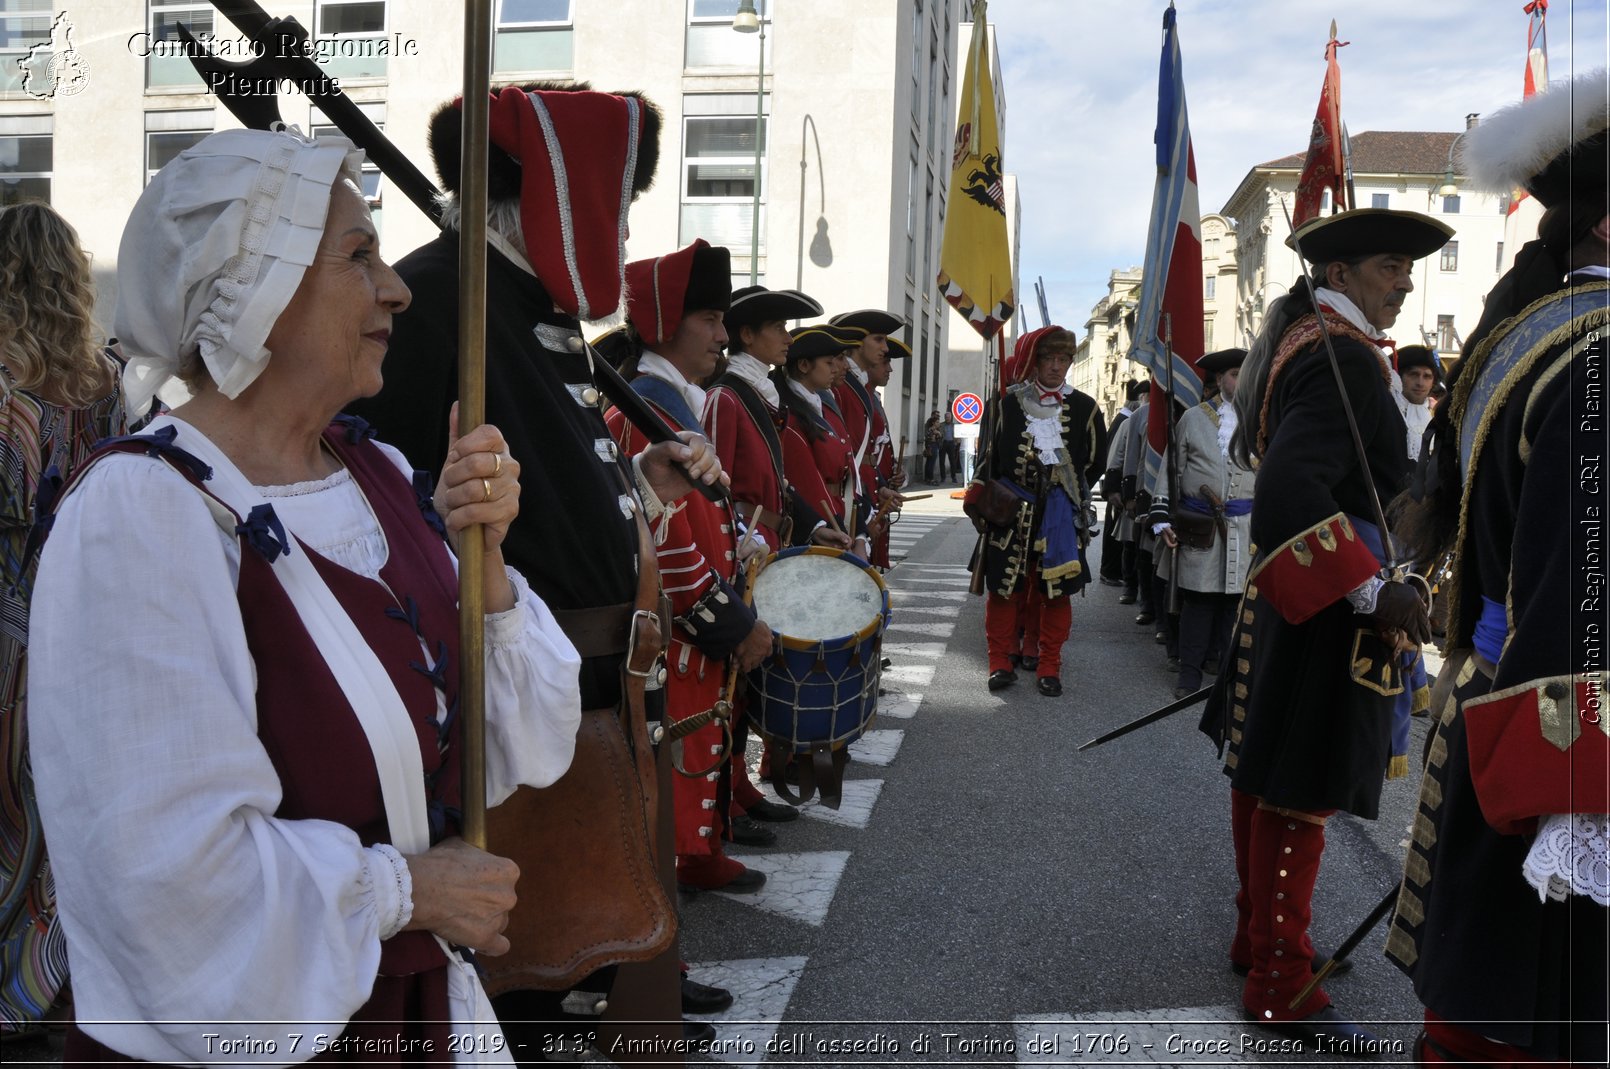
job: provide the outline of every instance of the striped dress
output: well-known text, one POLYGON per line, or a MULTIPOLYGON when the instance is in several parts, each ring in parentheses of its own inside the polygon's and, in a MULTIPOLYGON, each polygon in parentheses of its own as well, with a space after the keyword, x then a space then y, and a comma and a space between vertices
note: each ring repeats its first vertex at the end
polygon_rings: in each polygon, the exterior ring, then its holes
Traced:
POLYGON ((54 472, 65 479, 102 438, 126 432, 121 386, 84 408, 64 408, 13 386, 10 375, 0 366, 0 750, 7 778, 0 799, 0 1000, 0 1024, 10 1032, 37 1022, 48 1012, 67 978, 65 940, 57 921, 53 883, 46 855, 27 752, 26 681, 29 606, 38 556, 24 557, 40 485, 54 472))

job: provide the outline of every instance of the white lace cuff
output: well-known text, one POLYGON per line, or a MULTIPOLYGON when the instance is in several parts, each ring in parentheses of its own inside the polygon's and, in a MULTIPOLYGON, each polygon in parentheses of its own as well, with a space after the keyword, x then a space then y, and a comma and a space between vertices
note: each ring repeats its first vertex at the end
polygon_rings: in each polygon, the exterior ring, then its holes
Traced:
POLYGON ((1538 891, 1540 899, 1562 901, 1570 894, 1585 895, 1601 906, 1610 906, 1610 814, 1560 814, 1540 818, 1537 836, 1523 864, 1522 873, 1528 884, 1538 891))
POLYGON ((1348 601, 1357 613, 1367 616, 1375 612, 1378 592, 1385 585, 1383 580, 1376 576, 1372 576, 1346 595, 1348 601))
POLYGON ((642 503, 646 522, 653 524, 664 511, 665 505, 644 476, 642 472, 642 455, 640 453, 632 458, 632 469, 637 490, 642 503))
POLYGON ((366 851, 370 880, 375 896, 380 924, 379 938, 383 941, 390 939, 405 928, 411 920, 413 911, 411 874, 406 861, 396 849, 388 844, 377 844, 366 851))

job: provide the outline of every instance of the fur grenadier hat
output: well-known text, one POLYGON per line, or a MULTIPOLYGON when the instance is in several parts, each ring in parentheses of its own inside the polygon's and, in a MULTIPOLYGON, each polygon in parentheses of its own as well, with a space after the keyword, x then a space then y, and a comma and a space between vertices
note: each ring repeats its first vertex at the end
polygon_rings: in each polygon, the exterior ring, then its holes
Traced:
POLYGON ((696 239, 691 245, 668 255, 631 262, 626 267, 628 317, 645 346, 654 346, 670 338, 688 313, 704 310, 727 311, 731 298, 730 252, 726 247, 710 245, 702 239, 696 239))
MULTIPOLYGON (((581 319, 604 319, 618 308, 624 281, 626 214, 631 201, 651 184, 658 154, 659 112, 639 94, 617 95, 590 91, 586 86, 560 87, 543 82, 494 90, 490 106, 488 196, 494 202, 519 198, 525 255, 558 310, 581 319)), ((461 98, 439 109, 430 122, 429 143, 443 186, 454 194, 459 190, 462 120, 461 98)))
POLYGON ((1500 194, 1523 188, 1548 209, 1573 197, 1605 197, 1610 181, 1610 77, 1605 69, 1598 69, 1493 113, 1465 137, 1459 156, 1476 186, 1500 194))
POLYGON ((1050 325, 1027 332, 1017 339, 1013 352, 1006 362, 1001 378, 1002 392, 1009 386, 1034 377, 1034 368, 1042 347, 1048 343, 1061 345, 1071 354, 1077 350, 1076 336, 1072 330, 1056 325, 1050 325))
POLYGON ((1437 379, 1441 380, 1443 376, 1441 367, 1434 352, 1426 346, 1418 345, 1400 346, 1396 351, 1397 367, 1400 374, 1412 368, 1421 367, 1432 371, 1437 379))

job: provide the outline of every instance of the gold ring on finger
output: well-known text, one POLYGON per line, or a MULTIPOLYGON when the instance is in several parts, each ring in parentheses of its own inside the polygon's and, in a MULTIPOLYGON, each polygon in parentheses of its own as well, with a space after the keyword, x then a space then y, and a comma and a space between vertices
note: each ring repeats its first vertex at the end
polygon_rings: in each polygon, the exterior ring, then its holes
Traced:
POLYGON ((495 479, 499 477, 502 468, 501 453, 494 453, 494 469, 491 478, 495 479))
POLYGON ((486 478, 481 479, 483 487, 483 503, 492 500, 492 488, 490 480, 486 478))

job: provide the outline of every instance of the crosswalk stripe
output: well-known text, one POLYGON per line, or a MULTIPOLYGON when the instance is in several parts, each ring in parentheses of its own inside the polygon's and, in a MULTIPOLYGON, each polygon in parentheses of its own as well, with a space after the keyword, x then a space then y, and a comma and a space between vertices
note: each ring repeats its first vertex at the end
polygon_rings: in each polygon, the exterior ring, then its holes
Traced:
POLYGON ((953 620, 958 616, 959 608, 954 606, 919 606, 906 604, 902 601, 893 616, 897 619, 903 618, 913 615, 919 615, 938 616, 953 620))
POLYGON ((736 895, 721 891, 711 892, 728 899, 817 927, 823 924, 850 855, 849 851, 823 851, 794 853, 738 854, 729 850, 729 855, 748 867, 767 874, 767 882, 760 890, 750 894, 736 895))
POLYGON ((882 679, 888 682, 921 687, 927 687, 932 681, 935 670, 935 665, 893 665, 883 670, 882 679))
POLYGON ((900 603, 907 599, 928 599, 954 601, 963 601, 971 596, 966 590, 938 590, 932 591, 898 590, 891 593, 900 603))
MULTIPOLYGON (((818 796, 798 807, 802 817, 840 826, 864 829, 869 825, 873 809, 879 797, 884 781, 880 779, 845 779, 842 784, 841 805, 835 810, 822 805, 818 796)), ((761 788, 768 798, 779 802, 783 800, 767 785, 761 788)))
POLYGON ((937 623, 903 622, 897 619, 890 623, 888 631, 898 631, 925 634, 940 637, 948 637, 953 634, 955 623, 937 623))
POLYGON ((884 654, 891 657, 912 656, 931 658, 937 659, 943 655, 947 644, 940 642, 886 643, 882 646, 884 654))
POLYGON ((869 764, 885 767, 892 764, 903 740, 905 730, 899 729, 869 730, 850 745, 853 763, 869 764))
POLYGON ((914 717, 923 700, 923 695, 919 693, 903 693, 891 690, 879 699, 877 709, 877 716, 901 719, 910 719, 914 717))
POLYGON ((723 1013, 700 1017, 718 1025, 717 1039, 710 1052, 711 1057, 730 1064, 752 1065, 767 1061, 767 1044, 775 1035, 807 960, 804 956, 724 960, 690 963, 689 976, 699 982, 728 989, 734 996, 733 1005, 723 1013))

